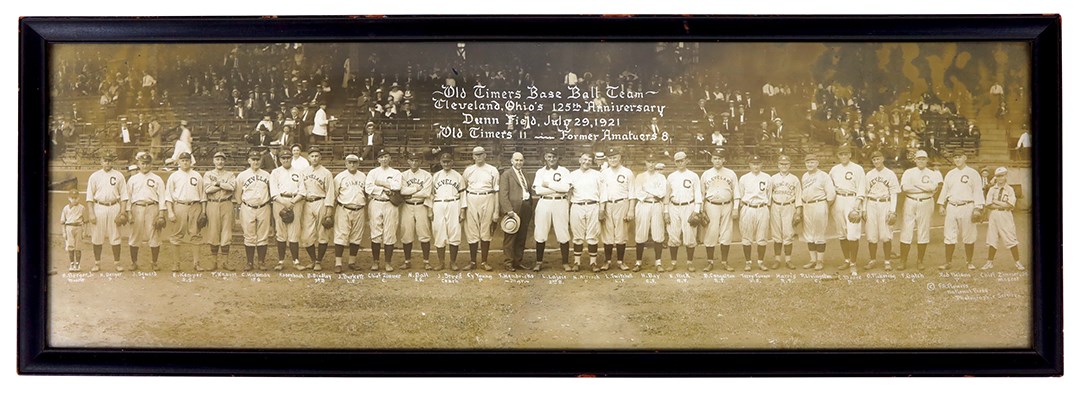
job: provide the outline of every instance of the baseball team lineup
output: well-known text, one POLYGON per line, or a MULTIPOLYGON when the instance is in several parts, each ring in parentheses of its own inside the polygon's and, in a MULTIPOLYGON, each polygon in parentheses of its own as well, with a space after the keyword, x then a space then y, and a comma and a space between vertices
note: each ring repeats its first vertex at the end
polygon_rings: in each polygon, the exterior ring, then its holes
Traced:
POLYGON ((329 271, 340 272, 424 269, 430 271, 556 271, 693 272, 734 271, 752 272, 786 269, 797 271, 857 271, 993 270, 998 249, 1010 250, 1013 269, 1024 271, 1014 217, 1018 193, 1007 183, 1008 167, 997 167, 987 187, 978 171, 967 165, 965 152, 949 153, 951 165, 945 175, 930 167, 927 152, 915 152, 915 165, 899 175, 887 166, 881 152, 870 153, 866 167, 852 161, 852 148, 841 145, 833 158, 811 153, 795 158, 782 154, 770 165, 754 154, 746 160, 750 171, 740 175, 726 166, 727 155, 721 147, 707 153, 711 167, 699 173, 692 171, 688 151, 644 153, 640 158, 625 157, 618 146, 599 152, 546 147, 535 172, 525 172, 525 154, 515 151, 502 171, 488 162, 488 150, 481 145, 471 149, 473 162, 459 172, 453 156, 446 152, 434 158, 438 171, 430 172, 426 153, 377 151, 378 166, 365 172, 356 153, 345 156, 345 169, 335 173, 323 166, 322 148, 309 147, 306 155, 294 160, 294 150, 282 150, 276 157, 281 166, 263 170, 266 152, 257 148, 247 154, 247 168, 237 173, 227 168, 227 154, 215 152, 211 171, 195 172, 189 152, 180 154, 175 172, 155 174, 151 153, 136 153, 137 172, 128 177, 113 167, 114 153, 104 152, 100 168, 85 181, 86 191, 71 190, 60 217, 69 272, 129 271, 169 269, 174 272, 233 271, 329 271), (235 226, 242 230, 243 266, 228 264, 235 226), (826 262, 825 251, 831 240, 837 240, 844 262, 826 262), (942 241, 931 241, 931 220, 935 214, 944 218, 942 241), (88 232, 93 254, 93 266, 82 265, 83 234, 88 232), (561 261, 544 260, 552 234, 559 247, 561 261), (166 264, 158 260, 165 237, 177 251, 166 264), (492 239, 502 231, 502 260, 491 258, 492 239), (928 245, 944 243, 944 259, 925 257, 928 245), (978 266, 974 246, 982 241, 987 247, 986 259, 978 266), (363 240, 370 241, 370 267, 360 262, 363 240), (793 262, 794 250, 805 245, 809 260, 793 262), (524 253, 527 241, 535 245, 535 260, 526 261, 524 253), (111 248, 112 266, 102 262, 105 244, 111 248), (731 244, 742 244, 742 256, 730 254, 731 244), (963 264, 954 264, 957 247, 963 249, 963 264), (458 260, 462 243, 468 248, 468 260, 458 260), (143 246, 150 247, 150 262, 139 256, 143 246), (129 259, 121 257, 122 241, 127 240, 129 259), (899 232, 899 255, 894 254, 893 238, 899 232), (270 245, 276 245, 277 259, 267 257, 270 245), (706 247, 704 260, 696 254, 698 244, 706 247), (977 223, 988 222, 981 239, 977 223), (870 259, 858 259, 864 244, 870 259), (394 168, 403 156, 408 169, 394 168), (394 261, 399 245, 405 258, 394 261), (628 245, 633 247, 633 258, 626 257, 628 245), (770 244, 774 257, 766 261, 770 244))

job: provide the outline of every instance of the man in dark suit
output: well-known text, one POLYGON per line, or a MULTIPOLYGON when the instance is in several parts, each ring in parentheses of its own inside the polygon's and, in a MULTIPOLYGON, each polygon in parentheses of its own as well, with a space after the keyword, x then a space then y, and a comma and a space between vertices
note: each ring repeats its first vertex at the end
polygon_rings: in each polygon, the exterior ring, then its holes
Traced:
MULTIPOLYGON (((517 233, 504 235, 503 244, 505 259, 504 263, 509 271, 514 271, 515 266, 522 266, 525 243, 533 214, 533 200, 527 187, 533 184, 523 172, 524 158, 523 154, 517 151, 512 155, 511 162, 512 166, 503 171, 499 178, 499 207, 502 215, 504 216, 511 212, 516 213, 520 219, 517 233)), ((539 271, 539 266, 535 266, 532 271, 539 271)))

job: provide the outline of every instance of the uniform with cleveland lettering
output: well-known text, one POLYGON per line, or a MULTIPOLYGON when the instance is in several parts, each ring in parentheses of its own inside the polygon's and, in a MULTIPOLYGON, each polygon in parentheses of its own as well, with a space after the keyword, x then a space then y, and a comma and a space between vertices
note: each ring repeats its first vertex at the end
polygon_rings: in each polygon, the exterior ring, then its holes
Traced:
POLYGON ((417 240, 423 244, 429 243, 432 237, 431 222, 429 218, 429 211, 433 211, 433 202, 432 195, 433 177, 427 170, 419 169, 415 172, 410 169, 402 172, 402 186, 401 193, 408 197, 401 209, 400 236, 402 244, 411 244, 417 240))
POLYGON ((400 171, 388 166, 384 167, 377 167, 368 172, 366 179, 365 193, 370 197, 368 219, 370 227, 370 235, 371 243, 393 246, 397 240, 397 236, 399 217, 399 209, 390 202, 390 191, 400 191, 402 184, 400 171), (383 181, 389 188, 374 184, 377 179, 383 181))
POLYGON ((719 244, 723 246, 730 245, 732 240, 733 228, 732 210, 737 206, 742 196, 738 177, 731 169, 724 167, 718 170, 714 167, 704 171, 701 177, 703 192, 703 209, 710 221, 704 231, 703 245, 708 248, 712 248, 719 244))
POLYGON ((797 209, 803 206, 802 195, 802 184, 798 177, 790 173, 778 173, 771 176, 770 189, 769 194, 771 198, 770 215, 772 242, 786 246, 794 244, 794 219, 797 209))
POLYGON ((860 223, 853 223, 848 221, 848 216, 850 212, 858 207, 858 199, 865 196, 865 172, 861 166, 853 162, 846 164, 837 164, 830 170, 829 175, 834 185, 836 196, 831 209, 835 232, 839 234, 839 239, 849 241, 856 241, 860 239, 862 228, 860 223))
POLYGON ((583 243, 589 245, 590 266, 596 271, 597 249, 601 228, 599 219, 602 203, 608 200, 604 191, 603 179, 600 172, 592 168, 584 170, 578 169, 571 172, 568 179, 570 187, 570 225, 573 242, 575 246, 574 255, 574 269, 580 265, 583 243))
POLYGON ((944 244, 953 245, 960 241, 966 244, 974 244, 977 238, 977 230, 971 218, 971 214, 975 208, 982 208, 985 202, 982 193, 982 183, 980 174, 973 168, 965 166, 961 169, 957 167, 949 171, 944 179, 943 188, 937 202, 946 206, 946 216, 944 228, 944 244))
MULTIPOLYGON (((311 247, 317 243, 321 245, 327 245, 332 237, 332 232, 321 225, 322 217, 334 207, 336 189, 334 185, 334 175, 321 164, 314 167, 309 165, 301 171, 305 192, 303 215, 298 218, 301 224, 300 247, 311 247)), ((317 258, 321 259, 323 253, 319 253, 317 258)))
MULTIPOLYGON (((887 222, 888 215, 896 213, 896 197, 900 192, 900 187, 895 172, 884 166, 881 170, 874 168, 866 173, 866 220, 866 229, 867 241, 872 244, 877 244, 879 240, 887 243, 892 240, 892 228, 887 222)), ((886 255, 892 249, 886 248, 886 255)))
POLYGON ((264 170, 260 169, 256 171, 249 168, 238 174, 235 180, 234 199, 239 205, 239 217, 244 239, 243 244, 247 247, 264 247, 268 245, 270 237, 271 212, 270 174, 264 170))
MULTIPOLYGON (((118 249, 121 242, 119 227, 115 223, 115 219, 129 199, 125 176, 115 169, 109 171, 101 170, 95 171, 89 178, 87 182, 86 201, 95 216, 96 223, 91 226, 91 241, 93 245, 99 246, 106 242, 118 249)), ((114 257, 115 261, 119 262, 119 257, 114 257)))
POLYGON ((206 213, 208 218, 208 223, 204 241, 211 245, 226 248, 231 244, 235 210, 234 193, 236 186, 236 175, 231 171, 214 169, 207 172, 203 175, 207 201, 206 213))
POLYGON ((601 239, 605 247, 606 268, 610 264, 612 244, 617 248, 619 265, 622 261, 627 241, 627 216, 630 206, 630 201, 634 180, 634 173, 628 168, 621 165, 617 167, 608 167, 600 172, 607 196, 606 215, 606 221, 602 224, 601 239))
POLYGON ((903 221, 900 234, 900 241, 904 244, 911 244, 913 239, 919 244, 928 244, 930 240, 930 225, 934 207, 933 195, 943 180, 940 172, 927 167, 920 169, 915 167, 906 170, 903 174, 901 180, 901 188, 905 195, 905 201, 903 211, 903 221))
POLYGON ((432 223, 434 244, 436 248, 445 248, 448 244, 454 246, 460 245, 461 239, 461 233, 460 210, 467 207, 463 177, 455 170, 440 170, 432 176, 432 207, 434 218, 432 223))
POLYGON ((667 182, 670 192, 668 199, 666 212, 668 213, 670 222, 667 227, 669 247, 686 246, 690 248, 695 247, 697 243, 697 228, 689 225, 688 220, 690 215, 701 210, 702 202, 702 191, 699 176, 690 170, 677 170, 668 175, 667 182))
POLYGON ((333 196, 338 207, 334 213, 335 218, 334 225, 334 244, 339 246, 354 245, 359 245, 362 239, 365 223, 367 199, 365 195, 366 177, 365 173, 358 170, 355 173, 345 170, 336 175, 333 183, 335 190, 333 196))
POLYGON ((821 245, 826 244, 826 231, 829 219, 829 203, 835 200, 835 190, 831 179, 825 172, 816 169, 812 172, 806 172, 802 177, 801 196, 803 203, 803 238, 808 244, 821 245))
POLYGON ((559 166, 553 169, 545 166, 537 170, 534 179, 533 190, 539 198, 534 215, 535 227, 534 238, 537 243, 545 243, 552 228, 560 245, 568 243, 571 238, 569 227, 569 202, 566 197, 570 187, 567 180, 570 173, 565 167, 559 166))

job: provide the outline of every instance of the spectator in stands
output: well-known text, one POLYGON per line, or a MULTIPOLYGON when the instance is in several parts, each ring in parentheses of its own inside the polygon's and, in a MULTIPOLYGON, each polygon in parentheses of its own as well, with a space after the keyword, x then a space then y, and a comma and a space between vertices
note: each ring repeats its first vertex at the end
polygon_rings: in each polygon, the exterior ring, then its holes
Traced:
POLYGON ((268 114, 264 116, 262 120, 256 125, 256 131, 261 128, 265 128, 269 133, 273 133, 275 129, 274 123, 271 119, 271 115, 268 114))
POLYGON ((990 188, 993 184, 993 178, 991 175, 990 167, 984 166, 980 170, 983 189, 982 193, 984 197, 988 192, 990 188))
MULTIPOLYGON (((256 132, 245 135, 244 138, 245 142, 251 146, 255 147, 260 146, 268 146, 275 141, 267 128, 261 125, 257 127, 256 132)), ((287 134, 288 128, 286 125, 286 129, 282 130, 287 134)))
POLYGON ((1020 136, 1017 142, 1016 148, 1020 160, 1030 160, 1031 143, 1032 144, 1031 138, 1031 134, 1028 127, 1028 124, 1024 123, 1022 127, 1023 131, 1020 136))
POLYGON ((361 159, 362 161, 366 158, 374 158, 373 155, 377 153, 382 148, 383 140, 381 133, 376 130, 374 122, 369 121, 365 127, 365 133, 363 139, 363 143, 364 147, 362 152, 361 159))
POLYGON ((165 165, 170 165, 176 163, 182 153, 187 153, 192 155, 191 162, 193 166, 197 162, 193 154, 193 147, 191 141, 191 136, 190 132, 187 132, 185 140, 185 134, 181 133, 181 136, 174 142, 174 151, 171 157, 165 160, 165 165))
POLYGON ((780 141, 783 137, 783 133, 784 125, 782 119, 778 118, 773 119, 775 125, 771 134, 771 138, 775 140, 780 141))
POLYGON ((732 121, 729 113, 725 112, 721 114, 721 120, 720 124, 718 128, 722 134, 728 136, 732 136, 739 129, 737 125, 732 121))
POLYGON ((146 132, 150 142, 150 152, 153 157, 161 157, 160 153, 163 149, 162 144, 162 128, 155 115, 151 114, 149 117, 149 121, 147 125, 146 132))
POLYGON ((302 145, 295 143, 289 146, 281 146, 284 147, 289 147, 292 155, 292 166, 297 167, 297 170, 301 172, 306 169, 310 167, 310 163, 307 158, 303 156, 302 145))
POLYGON ((392 103, 396 104, 401 103, 404 97, 404 92, 399 86, 398 82, 393 82, 387 94, 392 103))
POLYGON ((972 121, 968 125, 968 129, 965 138, 965 142, 970 142, 975 149, 976 155, 978 155, 981 144, 981 132, 976 123, 972 121))
POLYGON ((722 134, 720 130, 714 130, 711 137, 711 141, 714 146, 721 147, 727 143, 727 138, 722 134))

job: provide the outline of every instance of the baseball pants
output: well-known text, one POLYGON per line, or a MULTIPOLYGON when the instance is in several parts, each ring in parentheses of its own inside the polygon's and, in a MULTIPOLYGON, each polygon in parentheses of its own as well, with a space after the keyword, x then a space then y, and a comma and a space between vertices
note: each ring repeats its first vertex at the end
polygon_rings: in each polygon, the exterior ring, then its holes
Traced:
POLYGON ((400 232, 399 236, 402 243, 412 243, 417 240, 422 243, 430 242, 432 238, 431 222, 428 217, 428 207, 422 203, 417 205, 406 202, 401 206, 400 228, 400 232))
POLYGON ((297 217, 301 227, 299 242, 302 247, 307 247, 315 245, 316 243, 325 244, 329 242, 332 231, 322 226, 320 213, 325 205, 325 198, 317 200, 303 203, 303 213, 297 217))
POLYGON ((653 202, 639 201, 635 208, 635 242, 640 244, 648 241, 650 236, 653 242, 661 243, 665 237, 665 225, 663 219, 663 204, 659 202, 653 202))
POLYGON ((705 227, 703 245, 707 247, 714 247, 718 244, 725 245, 730 245, 732 240, 733 230, 733 224, 731 216, 731 212, 733 208, 731 202, 722 205, 718 205, 707 201, 704 205, 704 210, 710 221, 710 223, 705 227))
POLYGON ((264 246, 268 245, 270 237, 271 209, 271 205, 267 204, 257 208, 245 204, 241 204, 239 212, 240 216, 241 227, 243 231, 244 243, 245 246, 264 246))
POLYGON ((106 241, 110 245, 119 245, 121 242, 119 226, 115 225, 115 219, 120 212, 120 207, 119 203, 108 206, 94 203, 93 208, 95 212, 96 224, 91 224, 91 242, 95 245, 103 245, 106 241))
POLYGON ((1016 233, 1016 229, 1012 212, 1007 210, 998 210, 990 209, 989 222, 987 234, 987 246, 1001 247, 1009 249, 1019 244, 1016 233), (1000 242, 1002 246, 998 246, 1000 242))
POLYGON ((82 225, 64 225, 64 235, 65 251, 73 251, 81 249, 84 230, 82 225))
POLYGON ((489 194, 483 195, 467 194, 468 206, 466 211, 465 232, 468 244, 476 243, 480 241, 490 241, 492 237, 492 219, 495 214, 498 202, 497 194, 489 194))
POLYGON ((160 233, 162 232, 154 227, 154 223, 159 213, 159 207, 157 203, 145 206, 137 205, 131 205, 131 235, 129 239, 129 246, 134 247, 140 246, 142 243, 146 243, 150 247, 160 247, 161 243, 160 233))
POLYGON ((433 203, 434 218, 432 223, 434 242, 435 248, 444 248, 448 244, 455 245, 459 245, 461 240, 461 224, 459 216, 460 210, 460 202, 457 200, 446 202, 437 202, 433 203))
POLYGON ((668 245, 672 247, 682 246, 695 247, 697 243, 697 227, 692 227, 688 222, 689 216, 694 212, 694 208, 693 204, 681 205, 681 206, 672 204, 668 206, 669 218, 670 222, 667 226, 668 238, 668 245))
POLYGON ((304 203, 295 203, 292 207, 294 214, 293 222, 289 224, 285 224, 280 217, 280 212, 287 206, 275 202, 272 209, 275 225, 275 237, 278 242, 283 242, 298 243, 300 239, 301 221, 304 215, 304 203))
POLYGON ((855 196, 842 196, 837 194, 831 208, 833 221, 835 227, 835 231, 841 240, 856 240, 860 239, 861 233, 861 223, 852 223, 848 221, 848 214, 857 207, 857 200, 855 196))
POLYGON ((809 243, 820 244, 826 243, 826 231, 829 217, 828 212, 829 206, 827 202, 823 200, 813 203, 804 203, 803 208, 803 219, 802 224, 804 240, 809 243))
POLYGON ((961 236, 963 244, 972 244, 976 242, 977 238, 977 234, 975 224, 971 221, 971 216, 974 209, 974 203, 969 203, 957 206, 950 203, 946 203, 946 212, 944 228, 944 244, 956 244, 961 236))
POLYGON ((335 219, 333 231, 334 231, 334 244, 344 246, 352 244, 360 245, 362 240, 367 207, 362 206, 355 209, 350 209, 343 206, 339 205, 334 214, 335 219))
POLYGON ((900 238, 901 243, 908 244, 912 243, 913 237, 917 237, 917 243, 922 244, 928 244, 930 241, 930 225, 931 219, 934 209, 934 203, 932 197, 926 198, 920 201, 907 196, 904 203, 903 224, 901 229, 900 238))
POLYGON ((888 242, 892 240, 892 231, 891 227, 887 222, 887 218, 891 208, 891 202, 866 201, 866 209, 865 216, 867 240, 869 243, 888 242))
POLYGON ((368 219, 369 217, 371 243, 391 245, 396 244, 399 218, 400 214, 399 208, 395 206, 388 200, 385 201, 376 199, 370 201, 368 206, 369 210, 368 219))
POLYGON ((534 236, 535 241, 539 243, 545 243, 553 227, 558 243, 566 243, 570 241, 571 237, 569 227, 569 202, 566 198, 560 199, 543 199, 541 198, 537 204, 534 216, 534 221, 536 225, 534 236))
POLYGON ((185 244, 199 244, 199 229, 197 223, 197 219, 202 213, 202 207, 199 202, 195 202, 188 204, 174 202, 173 210, 176 218, 176 228, 169 241, 174 245, 185 244))
POLYGON ((231 201, 218 202, 208 201, 206 209, 208 220, 206 242, 211 245, 218 246, 227 246, 231 244, 232 238, 232 232, 234 221, 234 203, 231 201))
POLYGON ((795 231, 794 226, 794 218, 796 210, 794 203, 784 204, 773 203, 770 208, 769 212, 770 216, 770 229, 773 243, 781 243, 788 246, 794 242, 795 231))
POLYGON ((611 202, 607 204, 606 211, 606 221, 602 224, 601 239, 604 244, 627 244, 627 223, 625 219, 629 209, 629 200, 624 199, 617 202, 611 202))
POLYGON ((740 207, 739 222, 743 245, 750 245, 755 244, 764 246, 768 243, 769 219, 770 215, 768 206, 763 206, 755 208, 745 204, 740 207))
POLYGON ((581 204, 571 203, 570 218, 571 218, 570 225, 573 243, 594 245, 598 244, 600 231, 599 214, 599 203, 581 204))

